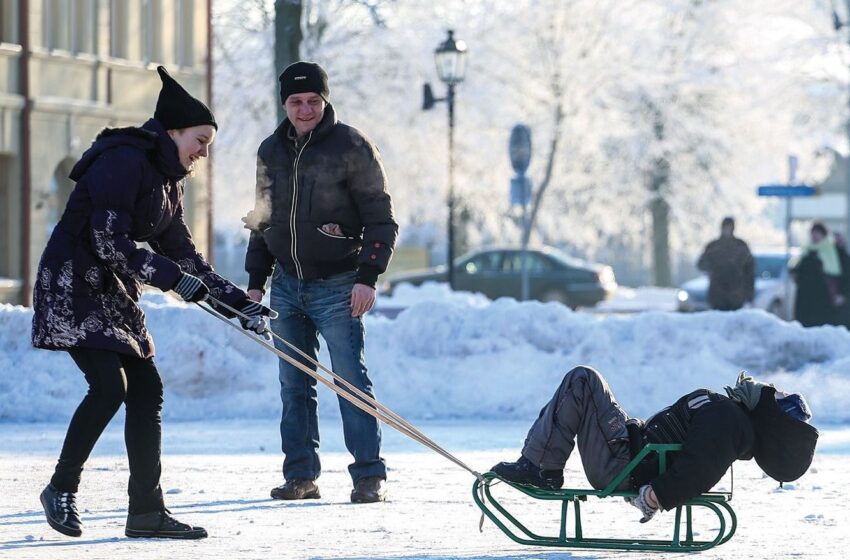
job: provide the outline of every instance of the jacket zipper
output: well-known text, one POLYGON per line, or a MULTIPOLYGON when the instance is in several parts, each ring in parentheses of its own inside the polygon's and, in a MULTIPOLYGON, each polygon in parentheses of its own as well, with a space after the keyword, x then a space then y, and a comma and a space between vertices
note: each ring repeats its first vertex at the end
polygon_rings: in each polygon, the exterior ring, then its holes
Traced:
POLYGON ((297 256, 296 216, 298 197, 298 179, 297 181, 298 166, 301 155, 312 137, 312 130, 298 153, 295 160, 293 170, 293 192, 290 219, 291 241, 291 253, 296 269, 296 274, 299 280, 303 280, 302 268, 297 256))

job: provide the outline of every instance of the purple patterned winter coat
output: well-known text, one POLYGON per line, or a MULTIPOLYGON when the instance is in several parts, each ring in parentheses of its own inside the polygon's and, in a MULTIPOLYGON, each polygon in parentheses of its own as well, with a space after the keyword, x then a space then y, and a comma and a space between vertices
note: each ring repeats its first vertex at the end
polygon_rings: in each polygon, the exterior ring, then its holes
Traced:
POLYGON ((176 145, 159 122, 152 118, 140 128, 104 129, 73 169, 69 177, 77 182, 61 219, 53 231, 41 259, 34 288, 32 342, 35 347, 53 350, 62 350, 75 347, 109 350, 145 358, 155 355, 154 343, 145 325, 144 314, 138 304, 144 282, 167 292, 175 285, 181 270, 200 277, 210 289, 213 296, 231 305, 244 299, 244 292, 215 273, 195 247, 184 220, 183 193, 186 170, 180 163, 176 145), (153 251, 137 246, 136 242, 147 242, 153 251))

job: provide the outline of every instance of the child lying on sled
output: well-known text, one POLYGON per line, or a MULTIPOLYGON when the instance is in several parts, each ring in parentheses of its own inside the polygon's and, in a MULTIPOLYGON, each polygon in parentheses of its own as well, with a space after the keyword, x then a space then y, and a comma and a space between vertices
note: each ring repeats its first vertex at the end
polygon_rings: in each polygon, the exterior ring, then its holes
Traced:
POLYGON ((616 401, 606 381, 600 373, 589 367, 579 366, 570 371, 529 431, 520 458, 515 462, 500 462, 491 470, 507 481, 548 489, 558 489, 564 484, 563 470, 577 440, 585 474, 594 489, 604 489, 644 446, 651 443, 682 443, 682 450, 670 456, 668 470, 659 476, 656 455, 650 454, 616 490, 638 490, 638 495, 629 501, 643 513, 642 522, 648 522, 657 511, 672 509, 712 488, 736 459, 747 460, 754 458, 765 473, 780 482, 789 482, 803 476, 812 461, 819 432, 808 423, 811 413, 802 395, 782 393, 741 373, 735 387, 726 387, 727 397, 702 388, 691 392, 645 421, 630 418, 616 401))

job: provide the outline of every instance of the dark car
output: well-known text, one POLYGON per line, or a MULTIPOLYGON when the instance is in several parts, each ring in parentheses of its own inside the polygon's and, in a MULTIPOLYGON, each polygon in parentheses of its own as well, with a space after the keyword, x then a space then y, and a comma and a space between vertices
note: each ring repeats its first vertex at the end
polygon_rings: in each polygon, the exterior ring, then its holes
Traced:
MULTIPOLYGON (((561 302, 573 308, 591 306, 610 297, 618 287, 611 267, 579 260, 552 248, 528 249, 529 291, 530 300, 561 302)), ((492 299, 503 297, 521 298, 522 251, 511 247, 472 252, 455 260, 455 290, 479 292, 492 299)), ((447 271, 444 265, 425 271, 396 274, 388 277, 381 286, 389 295, 397 285, 404 283, 419 285, 428 281, 447 282, 447 271)))

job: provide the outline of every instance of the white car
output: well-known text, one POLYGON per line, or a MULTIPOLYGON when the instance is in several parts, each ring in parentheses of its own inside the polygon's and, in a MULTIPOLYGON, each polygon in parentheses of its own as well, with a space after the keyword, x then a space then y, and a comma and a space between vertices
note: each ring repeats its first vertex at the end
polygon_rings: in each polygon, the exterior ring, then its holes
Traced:
MULTIPOLYGON (((796 290, 796 286, 789 274, 789 258, 783 250, 774 251, 760 251, 753 254, 755 262, 755 294, 751 307, 763 309, 781 318, 789 320, 793 318, 793 304, 796 290), (786 281, 788 293, 786 298, 786 281)), ((707 294, 709 282, 707 275, 703 275, 682 284, 677 295, 679 311, 688 312, 708 310, 707 294)), ((794 249, 791 254, 791 261, 795 257, 798 251, 794 249)))

